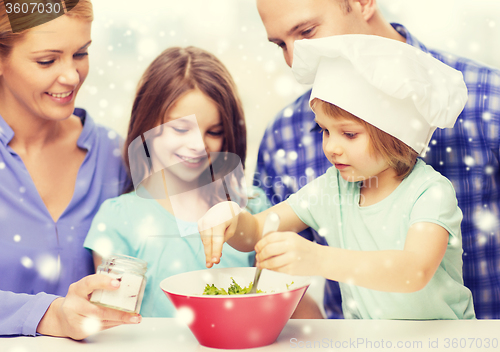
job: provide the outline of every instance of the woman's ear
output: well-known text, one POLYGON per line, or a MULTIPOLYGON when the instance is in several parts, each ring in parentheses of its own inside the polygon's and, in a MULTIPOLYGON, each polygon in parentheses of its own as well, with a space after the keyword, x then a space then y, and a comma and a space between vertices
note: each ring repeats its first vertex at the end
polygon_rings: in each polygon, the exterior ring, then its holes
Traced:
POLYGON ((364 20, 368 22, 374 15, 377 9, 377 5, 376 0, 354 0, 355 5, 358 5, 362 16, 364 20))

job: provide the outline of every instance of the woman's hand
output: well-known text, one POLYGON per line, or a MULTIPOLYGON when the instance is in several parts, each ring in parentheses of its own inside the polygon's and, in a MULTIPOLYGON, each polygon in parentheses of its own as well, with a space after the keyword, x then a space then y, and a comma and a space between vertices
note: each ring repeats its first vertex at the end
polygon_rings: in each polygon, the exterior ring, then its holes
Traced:
POLYGON ((54 336, 67 337, 77 340, 83 339, 96 332, 123 324, 138 323, 142 320, 139 314, 128 313, 95 305, 89 302, 90 297, 93 291, 98 289, 111 290, 115 290, 119 288, 121 282, 106 275, 100 274, 95 274, 85 277, 77 282, 70 285, 66 297, 62 297, 55 300, 51 304, 37 327, 37 332, 41 334, 54 336))
POLYGON ((320 267, 322 251, 322 246, 305 239, 296 233, 292 232, 275 232, 267 235, 260 240, 255 246, 257 263, 257 267, 285 273, 293 275, 298 275, 311 276, 319 274, 318 269, 320 267))
POLYGON ((224 242, 227 242, 234 234, 238 224, 238 216, 241 211, 241 209, 238 204, 234 202, 226 201, 217 204, 208 210, 208 211, 198 222, 198 227, 204 247, 207 268, 219 263, 222 255, 222 249, 224 242))

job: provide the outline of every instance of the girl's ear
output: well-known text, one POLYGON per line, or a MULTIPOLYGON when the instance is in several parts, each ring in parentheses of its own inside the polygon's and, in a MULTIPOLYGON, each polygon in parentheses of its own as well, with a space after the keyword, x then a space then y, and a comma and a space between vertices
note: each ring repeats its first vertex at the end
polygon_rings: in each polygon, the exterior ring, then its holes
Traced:
POLYGON ((355 5, 358 5, 362 16, 364 20, 368 22, 374 15, 377 9, 377 5, 376 0, 354 0, 355 5))

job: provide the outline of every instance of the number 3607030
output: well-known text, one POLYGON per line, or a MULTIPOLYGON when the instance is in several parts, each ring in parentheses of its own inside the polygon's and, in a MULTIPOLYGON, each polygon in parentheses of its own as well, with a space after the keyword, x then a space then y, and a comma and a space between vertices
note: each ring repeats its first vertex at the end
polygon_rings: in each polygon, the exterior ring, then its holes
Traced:
POLYGON ((58 3, 53 4, 51 3, 21 3, 23 4, 17 3, 14 4, 10 3, 5 3, 6 11, 9 14, 13 13, 18 14, 22 13, 26 14, 31 13, 38 13, 43 14, 56 13, 56 14, 62 11, 61 5, 58 3))

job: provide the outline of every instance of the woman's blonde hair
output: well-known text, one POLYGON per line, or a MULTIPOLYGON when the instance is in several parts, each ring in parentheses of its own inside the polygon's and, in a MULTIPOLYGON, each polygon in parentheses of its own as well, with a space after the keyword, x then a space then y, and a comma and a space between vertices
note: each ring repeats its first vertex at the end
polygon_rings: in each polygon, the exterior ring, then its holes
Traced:
MULTIPOLYGON (((32 13, 29 10, 28 13, 24 14, 13 19, 9 19, 5 5, 4 0, 0 0, 0 58, 4 58, 9 55, 13 47, 17 42, 21 41, 26 34, 31 29, 27 29, 16 33, 14 33, 12 27, 30 28, 36 26, 40 19, 40 14, 36 11, 32 13)), ((91 0, 79 0, 75 7, 76 0, 66 1, 67 2, 62 2, 66 16, 77 17, 90 21, 93 21, 93 9, 91 0), (66 10, 70 7, 70 11, 66 10)))
POLYGON ((380 154, 389 165, 389 166, 395 170, 398 178, 402 179, 409 175, 417 161, 418 153, 413 149, 400 140, 361 119, 337 106, 316 98, 311 102, 311 106, 315 111, 319 108, 328 116, 333 118, 340 117, 354 121, 364 126, 367 131, 370 138, 370 153, 375 154, 380 154))

